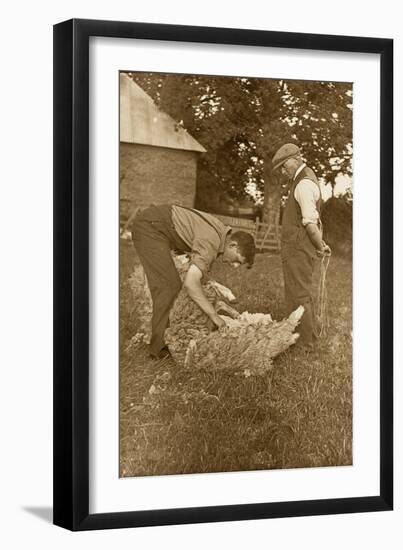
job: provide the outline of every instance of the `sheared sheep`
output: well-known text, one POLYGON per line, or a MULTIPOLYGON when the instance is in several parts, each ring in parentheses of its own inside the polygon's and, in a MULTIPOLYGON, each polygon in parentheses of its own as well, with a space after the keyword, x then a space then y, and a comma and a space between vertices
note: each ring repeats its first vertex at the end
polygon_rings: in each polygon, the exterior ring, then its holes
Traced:
MULTIPOLYGON (((256 374, 262 374, 272 367, 274 357, 295 343, 299 336, 295 331, 304 311, 302 305, 286 319, 279 322, 273 321, 270 315, 259 313, 251 314, 247 312, 239 313, 226 302, 235 302, 235 297, 229 289, 214 281, 210 280, 203 284, 203 291, 210 302, 214 304, 216 311, 226 320, 226 326, 219 330, 214 330, 214 326, 208 317, 188 295, 185 289, 181 290, 172 308, 170 315, 170 324, 165 333, 165 341, 174 360, 178 365, 188 368, 207 368, 243 372, 245 376, 256 374)), ((151 323, 152 302, 142 267, 138 266, 130 279, 131 288, 135 294, 144 342, 149 342, 151 323)), ((174 257, 175 264, 182 279, 186 273, 189 263, 187 257, 174 257)))
MULTIPOLYGON (((193 339, 206 337, 216 328, 211 320, 189 296, 186 290, 182 288, 174 304, 170 313, 170 323, 165 332, 165 340, 171 354, 176 363, 180 365, 185 365, 185 358, 189 344, 193 339)), ((232 292, 227 288, 213 280, 209 280, 203 284, 203 291, 208 300, 213 304, 217 313, 224 313, 228 316, 234 318, 240 315, 238 312, 227 304, 227 301, 232 302, 236 300, 232 292)), ((182 280, 186 273, 189 261, 179 264, 180 260, 176 259, 175 262, 182 280)))
POLYGON ((230 370, 236 372, 241 372, 246 376, 263 374, 272 368, 274 358, 296 342, 299 336, 295 331, 305 309, 301 306, 287 318, 279 322, 273 321, 269 314, 252 314, 245 312, 234 319, 225 317, 226 325, 219 331, 212 332, 207 335, 201 334, 196 335, 190 341, 186 351, 184 365, 189 368, 214 368, 218 370, 230 370))

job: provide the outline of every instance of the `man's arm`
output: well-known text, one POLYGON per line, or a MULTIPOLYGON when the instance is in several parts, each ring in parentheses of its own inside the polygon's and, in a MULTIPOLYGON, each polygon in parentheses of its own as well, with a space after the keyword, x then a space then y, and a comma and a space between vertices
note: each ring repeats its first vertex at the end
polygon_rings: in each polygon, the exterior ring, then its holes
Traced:
POLYGON ((322 236, 317 225, 312 223, 308 223, 305 227, 309 237, 316 250, 318 254, 323 255, 330 254, 331 250, 329 246, 322 240, 322 236))
POLYGON ((320 191, 317 185, 309 179, 303 179, 297 186, 294 193, 294 196, 300 206, 302 215, 302 222, 312 243, 316 250, 319 256, 331 254, 331 249, 322 239, 322 235, 318 227, 319 213, 316 206, 316 202, 320 197, 320 191))
POLYGON ((184 286, 192 300, 206 313, 216 326, 220 327, 225 325, 225 321, 217 314, 213 306, 206 297, 202 289, 201 280, 203 275, 201 270, 196 265, 192 264, 189 268, 184 281, 184 286))

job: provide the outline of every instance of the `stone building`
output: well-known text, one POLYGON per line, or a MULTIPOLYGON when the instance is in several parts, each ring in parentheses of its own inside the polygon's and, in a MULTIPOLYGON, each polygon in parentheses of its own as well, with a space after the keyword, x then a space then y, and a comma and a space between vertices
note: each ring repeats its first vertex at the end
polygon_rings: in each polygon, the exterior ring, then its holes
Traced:
POLYGON ((121 222, 126 221, 137 207, 144 207, 151 204, 176 203, 188 206, 195 206, 197 159, 205 150, 194 138, 167 114, 158 109, 150 96, 125 73, 120 73, 120 206, 121 222))

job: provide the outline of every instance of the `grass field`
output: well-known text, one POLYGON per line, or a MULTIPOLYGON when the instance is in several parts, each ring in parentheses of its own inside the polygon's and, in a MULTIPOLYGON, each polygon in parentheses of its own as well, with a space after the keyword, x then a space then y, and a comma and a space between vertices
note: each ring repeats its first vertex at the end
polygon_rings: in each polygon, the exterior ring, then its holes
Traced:
MULTIPOLYGON (((122 477, 152 475, 348 465, 352 463, 352 272, 351 259, 332 257, 327 276, 329 329, 327 335, 321 337, 314 350, 308 353, 295 347, 275 359, 274 368, 264 376, 256 377, 237 376, 220 371, 202 372, 179 369, 170 358, 157 362, 150 359, 145 345, 135 349, 129 343, 136 330, 136 310, 127 280, 136 261, 133 245, 122 241, 121 249, 120 372, 120 473, 122 477)), ((238 299, 237 310, 242 311, 271 313, 276 320, 283 317, 283 296, 281 262, 278 255, 259 254, 252 270, 234 270, 217 262, 212 273, 213 278, 232 289, 238 299)))

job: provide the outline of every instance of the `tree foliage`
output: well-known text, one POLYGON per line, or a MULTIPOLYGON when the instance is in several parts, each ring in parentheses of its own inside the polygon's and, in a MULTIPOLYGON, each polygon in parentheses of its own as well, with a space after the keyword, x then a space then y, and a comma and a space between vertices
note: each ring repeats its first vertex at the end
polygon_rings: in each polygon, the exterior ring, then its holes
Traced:
POLYGON ((198 174, 198 202, 207 202, 207 197, 242 199, 251 186, 265 198, 265 202, 272 210, 274 202, 278 206, 282 188, 271 170, 271 159, 278 147, 287 142, 296 142, 300 147, 304 157, 317 174, 332 184, 339 173, 350 174, 352 153, 352 88, 350 84, 312 81, 279 80, 258 78, 186 75, 154 73, 131 73, 131 77, 151 96, 159 107, 168 113, 205 147, 207 152, 200 160, 198 174))
POLYGON ((336 254, 345 255, 351 255, 352 251, 352 217, 353 213, 352 208, 352 202, 347 195, 340 197, 332 197, 324 203, 321 214, 324 230, 324 239, 336 254))

